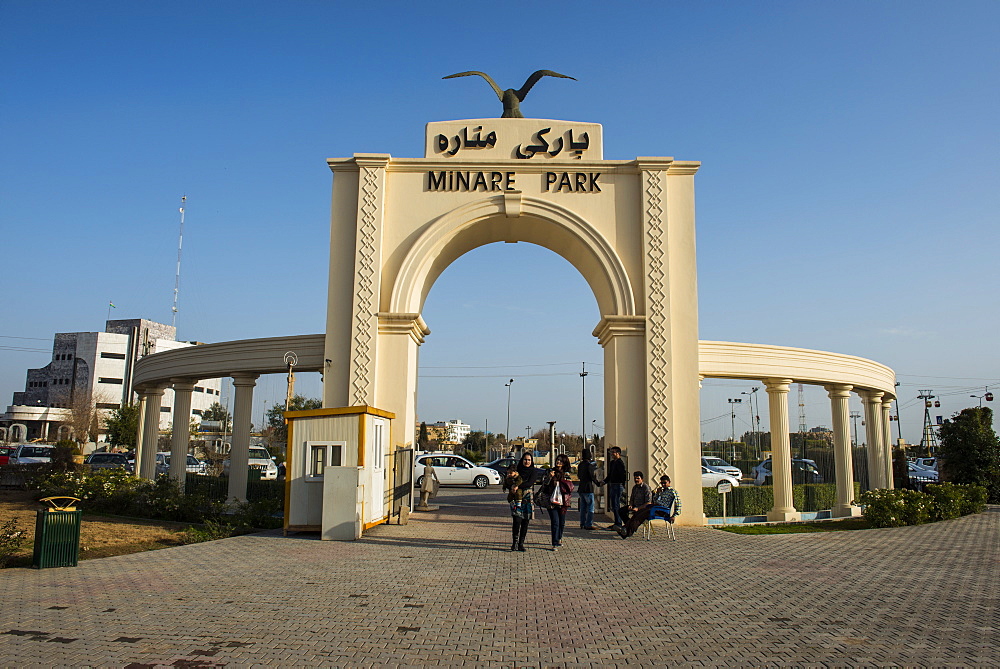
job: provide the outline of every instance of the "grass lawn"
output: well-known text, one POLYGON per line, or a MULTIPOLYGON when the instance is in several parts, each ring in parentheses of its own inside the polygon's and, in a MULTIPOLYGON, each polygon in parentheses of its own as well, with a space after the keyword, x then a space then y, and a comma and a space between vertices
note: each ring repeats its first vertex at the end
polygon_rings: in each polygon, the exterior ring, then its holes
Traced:
POLYGON ((805 523, 793 523, 770 525, 729 525, 715 528, 720 530, 738 534, 756 535, 842 531, 872 529, 869 524, 864 518, 848 518, 850 519, 805 523))
MULTIPOLYGON (((153 520, 128 519, 85 513, 82 518, 80 560, 99 558, 140 552, 184 544, 184 530, 192 524, 153 520)), ((8 563, 7 567, 26 567, 31 565, 36 511, 44 506, 36 501, 40 493, 2 489, 0 493, 0 525, 10 519, 16 519, 20 530, 24 532, 26 540, 8 563)))

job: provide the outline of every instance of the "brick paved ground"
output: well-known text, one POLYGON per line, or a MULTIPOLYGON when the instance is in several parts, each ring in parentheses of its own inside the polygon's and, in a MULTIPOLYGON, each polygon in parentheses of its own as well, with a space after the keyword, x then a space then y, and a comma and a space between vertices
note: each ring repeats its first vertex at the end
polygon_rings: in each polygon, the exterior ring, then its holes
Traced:
POLYGON ((509 553, 509 522, 495 488, 488 491, 450 490, 441 495, 442 510, 431 516, 418 514, 410 525, 376 527, 360 542, 336 543, 270 533, 81 563, 80 568, 0 571, 0 666, 48 666, 443 665, 572 666, 647 665, 723 666, 804 665, 1000 666, 1000 510, 920 527, 806 535, 740 536, 709 529, 678 528, 676 544, 659 532, 652 541, 622 540, 610 532, 582 532, 573 512, 563 550, 548 552, 547 521, 533 521, 528 553, 509 553))

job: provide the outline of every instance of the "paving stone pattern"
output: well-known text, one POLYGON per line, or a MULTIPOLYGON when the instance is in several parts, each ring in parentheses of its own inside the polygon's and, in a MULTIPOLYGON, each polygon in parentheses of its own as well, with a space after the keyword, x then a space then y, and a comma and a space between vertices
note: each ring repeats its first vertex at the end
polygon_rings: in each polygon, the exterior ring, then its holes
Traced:
POLYGON ((286 538, 274 532, 140 554, 80 562, 79 568, 0 570, 0 666, 199 667, 265 665, 456 665, 526 667, 639 665, 660 666, 1000 666, 1000 509, 956 520, 909 528, 799 535, 741 536, 710 529, 678 527, 676 543, 661 530, 648 543, 637 536, 624 541, 610 531, 580 531, 576 512, 570 514, 564 546, 557 554, 548 550, 548 518, 532 521, 527 553, 509 553, 509 519, 499 492, 452 489, 441 492, 439 513, 412 515, 410 525, 374 527, 360 542, 321 542, 309 534, 286 538))

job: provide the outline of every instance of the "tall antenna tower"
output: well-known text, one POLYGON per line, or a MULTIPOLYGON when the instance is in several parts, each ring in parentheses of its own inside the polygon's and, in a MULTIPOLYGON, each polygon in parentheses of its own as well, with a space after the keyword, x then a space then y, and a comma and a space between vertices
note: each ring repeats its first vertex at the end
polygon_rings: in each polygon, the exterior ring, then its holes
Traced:
POLYGON ((798 384, 798 430, 800 433, 804 433, 808 431, 806 422, 804 392, 804 385, 801 383, 798 384))
POLYGON ((932 455, 936 452, 937 446, 937 434, 935 428, 935 424, 931 422, 930 408, 935 407, 940 407, 940 401, 933 395, 931 390, 919 390, 918 398, 924 400, 924 425, 920 445, 921 451, 932 455))
POLYGON ((181 207, 179 208, 180 218, 179 236, 178 245, 175 284, 173 294, 172 317, 172 326, 176 328, 176 319, 178 310, 177 303, 178 305, 179 286, 181 266, 183 234, 185 212, 186 196, 182 196, 181 201, 181 207))

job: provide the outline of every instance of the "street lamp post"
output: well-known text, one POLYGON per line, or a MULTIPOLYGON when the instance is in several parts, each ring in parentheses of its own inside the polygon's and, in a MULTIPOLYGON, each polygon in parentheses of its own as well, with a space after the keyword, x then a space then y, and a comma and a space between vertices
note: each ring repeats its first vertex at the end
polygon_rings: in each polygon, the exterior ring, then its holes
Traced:
POLYGON ((745 391, 741 392, 741 395, 747 395, 751 421, 750 420, 751 432, 753 439, 755 453, 759 453, 759 430, 754 430, 754 415, 755 415, 753 402, 755 393, 759 390, 759 387, 753 387, 749 392, 745 391))
POLYGON ((857 420, 861 418, 861 411, 850 411, 849 415, 852 421, 853 425, 854 443, 854 447, 857 448, 858 446, 857 420))
POLYGON ((735 434, 735 405, 742 403, 742 398, 729 398, 727 400, 731 407, 731 439, 732 459, 736 461, 735 434))
POLYGON ((586 425, 585 416, 586 412, 585 395, 585 381, 586 377, 589 373, 585 370, 585 361, 582 365, 582 370, 580 374, 582 385, 582 439, 585 448, 586 446, 586 425))
POLYGON ((557 421, 546 421, 549 426, 549 442, 550 446, 549 453, 549 463, 550 467, 554 465, 555 451, 555 435, 554 426, 557 421))
POLYGON ((510 443, 510 411, 511 391, 511 387, 514 382, 513 377, 505 385, 508 391, 507 406, 507 420, 506 427, 505 438, 508 444, 510 443))

